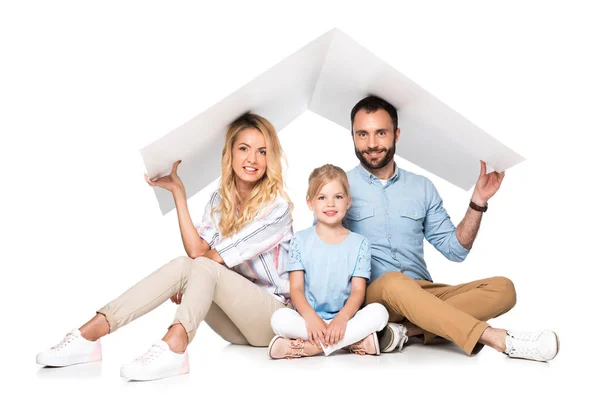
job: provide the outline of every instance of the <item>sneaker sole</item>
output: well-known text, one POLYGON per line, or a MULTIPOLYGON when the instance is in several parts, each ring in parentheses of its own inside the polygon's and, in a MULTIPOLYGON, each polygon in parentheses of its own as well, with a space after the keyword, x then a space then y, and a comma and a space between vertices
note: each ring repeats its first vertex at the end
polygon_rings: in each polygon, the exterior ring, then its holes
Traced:
POLYGON ((102 361, 102 358, 96 359, 89 359, 89 358, 78 360, 72 361, 56 359, 44 360, 43 358, 39 359, 36 358, 36 364, 41 366, 54 367, 65 367, 90 363, 102 361))
POLYGON ((138 375, 134 374, 130 375, 124 374, 121 372, 120 376, 125 379, 132 381, 146 381, 157 380, 186 374, 190 371, 185 372, 181 372, 179 368, 166 374, 160 375, 154 374, 156 375, 138 375))
POLYGON ((189 359, 187 355, 183 363, 179 368, 171 370, 165 374, 160 375, 156 374, 130 374, 132 375, 124 374, 121 369, 120 376, 123 378, 132 381, 146 381, 157 380, 177 376, 184 375, 188 374, 190 370, 189 365, 189 359))
POLYGON ((555 333, 557 332, 552 331, 553 335, 554 334, 557 346, 556 352, 554 356, 551 358, 542 360, 542 361, 547 362, 553 360, 558 354, 560 350, 560 343, 559 336, 555 333))
MULTIPOLYGON (((381 336, 381 340, 383 343, 387 343, 387 345, 382 348, 381 351, 382 353, 386 353, 390 352, 394 350, 396 346, 393 344, 395 344, 397 340, 396 333, 393 329, 388 326, 386 326, 386 327, 383 331, 381 336)), ((379 340, 378 342, 378 347, 379 345, 379 340)))
POLYGON ((189 355, 188 353, 185 353, 183 361, 179 367, 171 367, 168 371, 161 374, 157 373, 152 374, 141 372, 136 374, 135 372, 131 374, 124 373, 123 367, 120 372, 120 376, 125 379, 132 381, 147 381, 156 380, 188 374, 190 370, 189 355))
POLYGON ((379 355, 381 354, 378 337, 377 332, 375 332, 373 333, 374 337, 374 345, 376 350, 376 354, 374 355, 379 355))
POLYGON ((280 338, 283 338, 283 336, 277 335, 275 335, 271 340, 268 346, 268 355, 271 359, 275 359, 271 354, 272 347, 275 341, 280 338))
POLYGON ((559 336, 555 333, 557 332, 553 332, 555 336, 557 344, 557 351, 553 358, 551 360, 555 358, 558 354, 560 350, 560 341, 559 336))

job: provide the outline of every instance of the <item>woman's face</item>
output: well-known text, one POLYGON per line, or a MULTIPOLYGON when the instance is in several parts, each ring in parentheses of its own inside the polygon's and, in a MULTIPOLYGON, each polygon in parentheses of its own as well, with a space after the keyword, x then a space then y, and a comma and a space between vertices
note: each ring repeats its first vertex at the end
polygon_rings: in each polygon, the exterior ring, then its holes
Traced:
POLYGON ((262 178, 266 171, 267 163, 267 152, 265 140, 263 135, 259 130, 252 128, 247 128, 238 133, 233 145, 232 152, 232 166, 237 179, 238 183, 254 184, 262 178))

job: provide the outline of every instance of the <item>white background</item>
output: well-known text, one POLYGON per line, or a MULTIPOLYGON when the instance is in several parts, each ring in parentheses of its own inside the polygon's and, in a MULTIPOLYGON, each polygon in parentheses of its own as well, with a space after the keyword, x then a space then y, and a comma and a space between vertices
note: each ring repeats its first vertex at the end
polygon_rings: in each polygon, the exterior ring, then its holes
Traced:
MULTIPOLYGON (((592 391, 597 352, 598 211, 596 166, 599 97, 598 16, 591 2, 398 2, 249 2, 242 4, 218 2, 41 2, 13 1, 0 6, 0 160, 3 174, 0 200, 2 319, 0 360, 2 391, 30 392, 37 397, 51 394, 61 398, 268 397, 286 398, 371 396, 476 398, 533 395, 577 395, 592 391), (140 149, 195 116, 321 34, 336 26, 461 114, 527 159, 508 171, 500 191, 491 201, 473 250, 463 264, 450 263, 427 244, 426 259, 435 281, 455 284, 498 274, 512 278, 519 296, 515 309, 491 322, 493 326, 525 330, 551 327, 561 336, 561 353, 549 364, 509 359, 487 347, 477 357, 467 357, 452 345, 425 347, 414 343, 401 353, 368 358, 346 354, 291 361, 269 361, 264 349, 229 346, 204 325, 190 347, 191 372, 188 376, 141 384, 123 382, 118 367, 144 352, 152 342, 161 338, 176 308, 171 302, 104 339, 104 361, 93 365, 60 369, 42 369, 33 362, 36 353, 58 342, 65 333, 93 316, 94 311, 156 268, 183 252, 174 211, 163 217, 151 189, 145 182, 140 149)), ((296 206, 295 228, 308 227, 312 218, 302 200, 311 169, 329 161, 347 170, 357 163, 348 131, 308 112, 280 133, 290 163, 285 180, 296 206)), ((464 216, 470 194, 398 158, 398 165, 433 179, 455 224, 464 216)), ((199 219, 211 186, 189 200, 192 216, 199 219)))

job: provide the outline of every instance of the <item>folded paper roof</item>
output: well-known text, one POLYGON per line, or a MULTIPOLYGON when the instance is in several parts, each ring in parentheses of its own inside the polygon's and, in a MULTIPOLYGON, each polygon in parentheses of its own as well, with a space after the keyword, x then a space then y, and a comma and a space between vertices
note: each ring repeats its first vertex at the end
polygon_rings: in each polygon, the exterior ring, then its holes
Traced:
MULTIPOLYGON (((227 127, 233 120, 246 112, 256 113, 269 119, 279 133, 290 123, 304 112, 309 110, 350 130, 350 111, 359 100, 371 94, 384 98, 398 109, 399 125, 401 133, 395 154, 465 190, 470 190, 479 175, 479 159, 484 160, 493 170, 504 171, 525 159, 476 126, 338 29, 333 29, 308 44, 216 104, 141 150, 142 157, 150 177, 168 174, 174 162, 179 159, 185 160, 177 170, 185 184, 187 194, 190 198, 220 176, 221 153, 227 127)), ((154 189, 161 210, 164 215, 175 207, 169 191, 154 189)))

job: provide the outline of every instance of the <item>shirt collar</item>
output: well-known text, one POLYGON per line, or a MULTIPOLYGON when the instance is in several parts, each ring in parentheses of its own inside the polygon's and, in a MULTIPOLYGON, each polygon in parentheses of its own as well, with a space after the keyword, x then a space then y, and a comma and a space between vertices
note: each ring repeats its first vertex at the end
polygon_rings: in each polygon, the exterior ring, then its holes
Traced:
MULTIPOLYGON (((380 179, 376 176, 372 174, 367 170, 366 170, 362 164, 359 164, 358 168, 360 174, 367 182, 371 183, 374 181, 379 181, 380 179)), ((399 178, 400 169, 398 168, 396 163, 394 161, 394 171, 393 175, 389 178, 390 183, 395 183, 399 178)))

